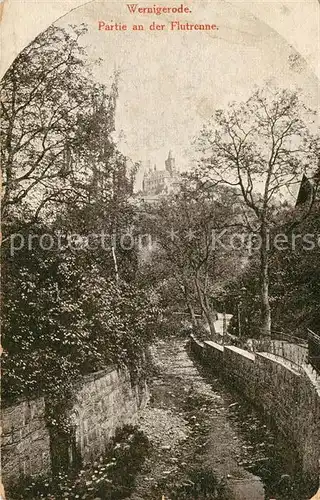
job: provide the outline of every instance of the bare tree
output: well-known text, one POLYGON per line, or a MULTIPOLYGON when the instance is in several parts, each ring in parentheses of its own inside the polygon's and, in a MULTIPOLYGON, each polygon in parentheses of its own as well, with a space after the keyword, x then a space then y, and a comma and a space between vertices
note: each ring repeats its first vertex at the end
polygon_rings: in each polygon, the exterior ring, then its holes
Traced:
POLYGON ((302 104, 297 92, 267 88, 257 91, 245 102, 238 104, 232 104, 224 111, 218 110, 210 121, 204 126, 199 139, 199 149, 203 153, 199 168, 201 177, 209 179, 214 183, 232 186, 238 189, 239 196, 247 208, 246 217, 251 230, 257 234, 260 246, 261 330, 263 335, 271 335, 271 315, 269 299, 269 232, 276 219, 275 213, 291 186, 298 183, 303 172, 316 168, 316 142, 312 133, 314 115, 302 104))

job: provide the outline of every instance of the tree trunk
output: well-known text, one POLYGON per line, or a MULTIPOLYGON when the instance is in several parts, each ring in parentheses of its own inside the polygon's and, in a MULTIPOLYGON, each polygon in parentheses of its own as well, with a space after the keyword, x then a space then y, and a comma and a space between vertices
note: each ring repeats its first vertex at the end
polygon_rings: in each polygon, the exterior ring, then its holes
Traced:
POLYGON ((216 334, 216 330, 214 322, 214 318, 212 313, 211 310, 206 310, 205 313, 206 318, 208 322, 210 330, 212 336, 215 336, 216 334))
POLYGON ((188 289, 186 284, 180 284, 180 288, 182 289, 185 299, 186 304, 189 311, 192 325, 193 328, 195 328, 199 325, 198 324, 195 314, 192 304, 190 300, 190 295, 189 297, 188 289))
POLYGON ((260 274, 260 283, 261 305, 261 332, 263 336, 271 337, 271 312, 269 298, 269 275, 268 234, 267 226, 263 222, 261 229, 261 244, 260 257, 261 261, 260 274))
POLYGON ((187 307, 188 307, 191 319, 191 321, 193 328, 195 328, 199 325, 198 324, 195 314, 192 304, 187 301, 187 307))
POLYGON ((210 330, 211 335, 214 336, 216 335, 216 330, 215 328, 213 316, 212 316, 210 308, 207 308, 201 289, 199 282, 199 280, 196 276, 195 280, 195 284, 198 297, 201 308, 208 323, 210 330))
POLYGON ((208 321, 211 333, 214 335, 217 333, 216 330, 214 322, 215 322, 216 316, 216 311, 214 310, 212 311, 210 304, 208 300, 208 297, 205 293, 204 295, 204 300, 208 317, 208 321))

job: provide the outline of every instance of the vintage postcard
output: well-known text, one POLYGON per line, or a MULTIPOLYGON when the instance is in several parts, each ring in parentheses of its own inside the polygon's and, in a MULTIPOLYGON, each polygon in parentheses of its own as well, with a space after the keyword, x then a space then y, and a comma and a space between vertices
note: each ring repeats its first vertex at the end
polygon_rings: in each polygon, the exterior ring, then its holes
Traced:
POLYGON ((175 500, 320 500, 320 160, 319 103, 320 4, 317 0, 285 1, 206 0, 164 1, 5 0, 1 2, 1 312, 2 360, 1 385, 2 414, 0 499, 175 500))

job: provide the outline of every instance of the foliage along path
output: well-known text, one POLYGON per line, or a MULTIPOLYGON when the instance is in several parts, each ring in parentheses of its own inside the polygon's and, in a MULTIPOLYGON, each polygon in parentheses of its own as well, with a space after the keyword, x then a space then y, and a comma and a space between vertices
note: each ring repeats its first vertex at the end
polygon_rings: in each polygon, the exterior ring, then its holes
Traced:
POLYGON ((222 500, 307 499, 308 495, 298 491, 299 479, 282 459, 277 441, 272 433, 261 420, 255 411, 226 390, 219 380, 205 375, 189 357, 185 347, 185 341, 171 340, 164 342, 160 342, 152 348, 153 372, 151 379, 151 398, 148 407, 141 412, 139 426, 149 438, 152 446, 142 471, 137 478, 136 487, 129 499, 134 500, 164 500, 202 499, 206 498, 222 500))

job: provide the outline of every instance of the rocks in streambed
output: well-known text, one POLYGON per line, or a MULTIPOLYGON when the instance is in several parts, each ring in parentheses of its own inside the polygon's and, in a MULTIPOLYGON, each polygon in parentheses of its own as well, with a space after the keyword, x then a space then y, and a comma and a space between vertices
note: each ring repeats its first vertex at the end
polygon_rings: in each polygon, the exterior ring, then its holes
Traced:
POLYGON ((148 437, 151 443, 165 452, 166 450, 168 451, 180 442, 186 440, 189 433, 187 422, 179 415, 170 410, 159 408, 147 407, 140 413, 139 422, 139 427, 148 437))

